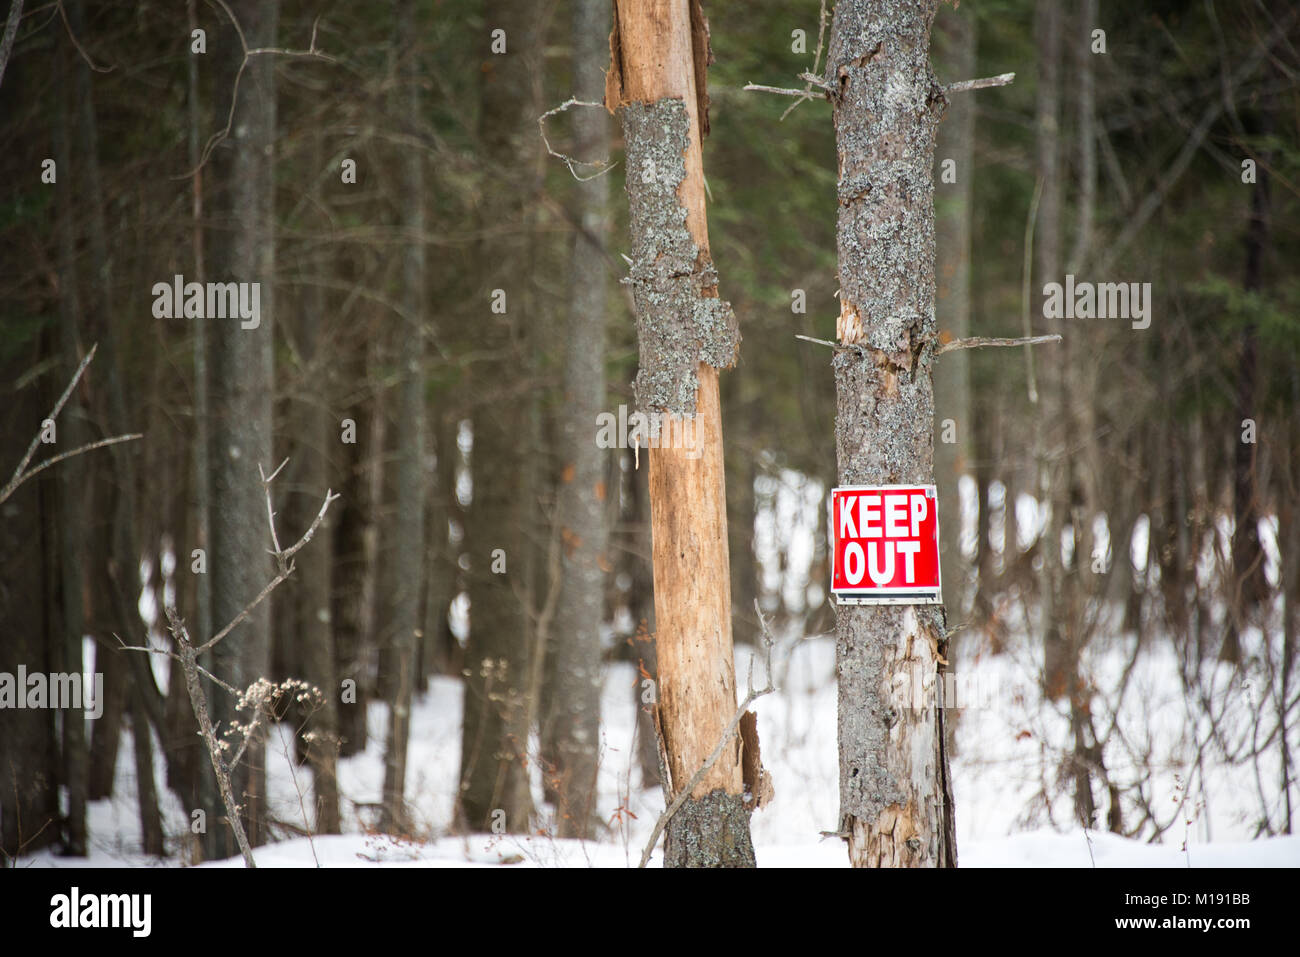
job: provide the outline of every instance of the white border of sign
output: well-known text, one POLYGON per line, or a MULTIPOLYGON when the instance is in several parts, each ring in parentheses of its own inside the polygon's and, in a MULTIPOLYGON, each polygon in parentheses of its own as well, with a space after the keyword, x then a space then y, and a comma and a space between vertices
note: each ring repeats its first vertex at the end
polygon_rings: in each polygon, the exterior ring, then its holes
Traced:
POLYGON ((921 488, 925 490, 929 499, 935 503, 935 541, 937 554, 940 538, 936 485, 921 483, 900 483, 891 485, 850 485, 833 487, 828 498, 828 538, 831 554, 831 593, 839 604, 852 605, 926 605, 943 604, 941 563, 936 567, 938 584, 933 590, 929 588, 886 592, 876 589, 868 590, 864 593, 847 590, 835 590, 834 585, 836 571, 835 564, 838 549, 834 547, 836 533, 834 524, 833 497, 834 492, 880 491, 904 488, 921 488))

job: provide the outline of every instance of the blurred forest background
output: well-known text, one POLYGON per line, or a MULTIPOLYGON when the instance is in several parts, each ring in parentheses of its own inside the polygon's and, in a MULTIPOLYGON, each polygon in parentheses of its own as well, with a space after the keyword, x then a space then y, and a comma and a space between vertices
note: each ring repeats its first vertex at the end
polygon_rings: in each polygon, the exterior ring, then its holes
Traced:
MULTIPOLYGON (((177 662, 122 650, 122 644, 172 647, 162 608, 173 603, 199 645, 235 617, 277 573, 265 495, 286 548, 339 493, 289 578, 204 662, 233 687, 298 678, 325 691, 301 701, 291 685, 262 703, 297 742, 307 811, 266 802, 264 746, 253 740, 236 776, 254 843, 351 827, 427 837, 406 799, 413 702, 440 677, 464 684, 460 770, 451 813, 432 828, 486 830, 502 808, 508 830, 600 838, 617 809, 594 799, 601 676, 619 661, 654 676, 645 452, 597 447, 597 414, 629 406, 637 356, 626 276, 627 226, 618 125, 600 109, 576 106, 546 119, 551 148, 591 164, 569 167, 546 149, 537 118, 569 98, 601 100, 611 18, 606 0, 61 2, 27 2, 0 86, 0 480, 7 479, 90 348, 99 348, 35 460, 122 433, 144 436, 67 459, 19 486, 0 505, 0 672, 102 672, 103 715, 89 724, 53 711, 0 709, 0 845, 7 857, 48 847, 87 852, 87 805, 113 795, 120 765, 136 769, 140 850, 200 860, 235 854, 177 662), (184 281, 260 282, 260 323, 155 317, 153 287, 184 281), (370 747, 384 755, 383 790, 351 795, 337 787, 338 763, 370 747), (170 790, 184 809, 209 808, 206 834, 178 833, 165 819, 170 790)), ((1011 86, 952 96, 935 159, 940 328, 951 338, 1061 333, 1056 345, 949 352, 937 362, 936 450, 948 620, 960 664, 1018 661, 1033 675, 1032 710, 1055 716, 1050 734, 1026 727, 1041 782, 1022 818, 1156 839, 1194 817, 1215 774, 1247 782, 1238 822, 1245 836, 1290 833, 1294 823, 1300 558, 1300 234, 1300 30, 1288 2, 971 0, 939 10, 931 56, 943 83, 1015 71, 1011 86), (1082 281, 1152 283, 1152 322, 1043 318, 1042 287, 1069 274, 1082 281), (1182 702, 1170 749, 1154 748, 1128 682, 1149 655, 1182 702), (1170 806, 1148 778, 1179 772, 1170 806)), ((709 134, 704 144, 713 258, 744 335, 738 366, 722 374, 735 641, 759 639, 756 602, 783 643, 824 641, 834 626, 823 518, 835 474, 830 350, 794 337, 834 338, 836 178, 833 132, 826 103, 742 90, 747 82, 800 88, 818 50, 818 0, 712 0, 709 134)), ((638 783, 657 784, 654 737, 640 708, 638 783)), ((247 721, 232 696, 209 684, 214 721, 247 721)), ((954 730, 961 821, 964 742, 963 717, 954 730)))

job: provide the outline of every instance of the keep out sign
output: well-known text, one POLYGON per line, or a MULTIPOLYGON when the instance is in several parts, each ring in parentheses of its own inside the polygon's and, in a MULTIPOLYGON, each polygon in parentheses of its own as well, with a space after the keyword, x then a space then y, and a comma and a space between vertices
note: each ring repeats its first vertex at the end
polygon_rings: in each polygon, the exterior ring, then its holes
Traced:
POLYGON ((844 604, 934 604, 942 602, 938 550, 937 499, 935 485, 847 486, 832 489, 830 516, 833 545, 832 591, 844 604))

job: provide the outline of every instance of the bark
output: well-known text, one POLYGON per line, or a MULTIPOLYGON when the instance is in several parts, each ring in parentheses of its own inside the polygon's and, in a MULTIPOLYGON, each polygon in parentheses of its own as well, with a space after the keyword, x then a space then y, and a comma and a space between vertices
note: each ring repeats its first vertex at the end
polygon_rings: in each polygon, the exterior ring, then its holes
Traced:
MULTIPOLYGON (((976 94, 955 96, 939 129, 937 153, 940 161, 955 160, 956 182, 938 186, 936 237, 937 291, 936 312, 940 339, 965 338, 970 334, 970 241, 976 94)), ((958 350, 945 356, 934 369, 935 425, 942 439, 935 447, 935 469, 939 512, 941 579, 946 602, 960 617, 966 606, 966 566, 960 551, 961 519, 959 478, 970 470, 974 443, 969 350, 958 350), (953 442, 943 439, 944 423, 951 418, 954 428, 953 442)), ((942 10, 936 22, 936 47, 953 80, 975 77, 976 23, 973 9, 942 10)))
MULTIPOLYGON (((214 627, 219 628, 237 616, 274 575, 269 554, 265 494, 257 466, 269 473, 278 463, 272 462, 272 341, 274 257, 274 142, 276 119, 274 58, 256 55, 244 66, 229 134, 210 159, 213 233, 208 243, 213 280, 260 283, 260 324, 248 329, 236 322, 208 319, 209 392, 213 414, 210 439, 212 477, 211 548, 208 556, 214 627)), ((241 690, 269 672, 271 608, 265 601, 212 652, 214 673, 241 690)), ((231 778, 250 842, 255 846, 265 841, 263 822, 265 794, 263 747, 255 742, 231 778)), ((249 48, 276 46, 279 0, 240 0, 229 4, 249 48)), ((241 57, 240 44, 232 26, 225 24, 213 44, 220 58, 217 116, 225 116, 241 57)), ((233 720, 249 718, 236 712, 234 698, 221 692, 213 700, 213 721, 224 731, 233 720)), ((225 828, 209 828, 204 853, 210 858, 235 852, 225 828)), ((216 820, 220 809, 211 807, 207 815, 216 820)))
MULTIPOLYGON (((736 708, 725 490, 718 369, 733 364, 739 340, 729 306, 717 298, 717 276, 710 261, 700 141, 708 126, 704 71, 708 58, 707 28, 698 4, 687 0, 619 1, 611 44, 612 62, 606 89, 606 107, 619 109, 624 133, 633 254, 631 274, 641 360, 636 383, 638 408, 644 412, 695 413, 696 450, 661 448, 648 451, 659 681, 658 720, 667 761, 665 795, 671 800, 712 752, 736 708)), ((665 865, 753 867, 738 734, 667 825, 665 865)))
MULTIPOLYGON (((118 343, 123 327, 111 314, 113 291, 104 199, 100 173, 98 132, 90 68, 83 57, 76 56, 74 77, 77 108, 74 137, 83 220, 88 236, 90 295, 84 300, 86 338, 100 343, 96 364, 105 388, 91 391, 103 434, 119 434, 133 431, 138 422, 128 407, 124 383, 129 376, 118 343)), ((137 443, 122 443, 110 447, 114 483, 110 522, 111 550, 104 563, 110 579, 115 632, 120 635, 139 635, 143 629, 136 604, 139 588, 137 570, 141 553, 137 532, 137 443)), ((151 723, 162 735, 165 724, 162 699, 146 656, 130 655, 126 663, 151 723)), ((73 36, 86 35, 83 0, 71 0, 65 9, 73 36)))
MULTIPOLYGON (((20 664, 30 673, 51 671, 50 649, 58 643, 45 599, 49 589, 47 569, 42 557, 54 551, 41 516, 48 513, 53 497, 53 474, 49 472, 22 485, 5 504, 0 529, 0 636, 0 671, 16 675, 20 664)), ((31 852, 59 841, 57 749, 51 710, 4 708, 0 710, 0 859, 31 852)), ((31 429, 46 416, 62 383, 42 394, 43 390, 31 388, 12 393, 0 409, 0 435, 23 437, 15 442, 29 443, 31 429)), ((0 381, 17 382, 40 360, 37 348, 15 348, 13 359, 0 368, 0 381)), ((4 449, 6 463, 16 461, 22 450, 4 449)))
MULTIPOLYGON (((61 578, 59 670, 73 675, 83 672, 83 637, 86 631, 82 584, 85 561, 84 545, 87 523, 85 504, 86 470, 82 457, 74 457, 57 467, 58 542, 61 578)), ((58 200, 59 289, 59 341, 65 380, 70 380, 82 357, 77 329, 80 313, 76 274, 75 203, 66 179, 58 200)), ((62 711, 62 780, 68 795, 65 853, 76 856, 86 855, 86 811, 88 775, 84 712, 80 706, 62 711)), ((56 163, 65 170, 72 170, 68 117, 69 73, 67 44, 60 42, 57 70, 58 102, 56 110, 54 136, 56 163)), ((56 447, 75 449, 91 439, 84 424, 88 416, 78 394, 74 394, 63 412, 56 447)))
POLYGON ((502 234, 484 254, 487 292, 500 288, 506 292, 506 312, 485 317, 478 347, 495 357, 476 368, 469 386, 477 391, 471 457, 473 495, 466 519, 465 548, 469 555, 470 632, 465 653, 465 687, 459 801, 462 826, 484 830, 504 811, 504 825, 509 832, 526 831, 533 808, 526 771, 533 639, 524 604, 531 601, 529 519, 534 503, 528 438, 536 424, 532 386, 513 389, 509 401, 490 400, 491 393, 530 368, 526 323, 530 318, 528 216, 537 181, 539 92, 535 84, 541 70, 545 6, 526 0, 489 0, 486 22, 506 32, 507 53, 484 53, 480 142, 494 182, 487 218, 502 234), (520 458, 520 432, 525 433, 525 454, 520 458))
MULTIPOLYGON (((1050 518, 1038 543, 1041 562, 1039 577, 1040 620, 1044 646, 1044 688, 1053 701, 1068 693, 1070 666, 1065 634, 1061 626, 1062 578, 1060 539, 1067 502, 1063 460, 1050 460, 1046 452, 1069 434, 1063 415, 1065 406, 1060 374, 1051 368, 1044 368, 1039 384, 1042 401, 1035 422, 1035 457, 1038 471, 1036 496, 1050 507, 1050 518), (1047 432, 1048 424, 1057 424, 1058 431, 1047 432)), ((1061 194, 1059 124, 1061 38, 1061 12, 1054 0, 1038 0, 1035 11, 1038 81, 1036 108, 1036 167, 1043 187, 1034 232, 1035 279, 1030 283, 1031 291, 1046 282, 1061 281, 1061 194)), ((1048 333, 1062 333, 1060 320, 1049 320, 1048 333)))
POLYGON ((426 676, 459 674, 461 646, 451 630, 448 614, 457 590, 457 550, 450 541, 449 524, 454 520, 463 525, 463 518, 455 498, 456 473, 459 456, 456 440, 458 423, 454 417, 443 415, 431 430, 436 454, 436 473, 429 489, 427 550, 426 574, 428 582, 425 605, 425 628, 422 672, 426 676))
POLYGON ((112 796, 124 713, 127 707, 129 672, 123 651, 109 647, 107 643, 111 638, 105 637, 96 642, 92 672, 104 675, 104 699, 102 715, 92 726, 89 754, 89 764, 87 784, 87 799, 92 801, 112 796))
POLYGON ((140 818, 143 853, 156 856, 164 856, 166 852, 154 773, 153 744, 150 725, 147 718, 142 700, 133 690, 131 716, 137 790, 137 801, 140 818))
MULTIPOLYGON (((337 691, 343 681, 353 681, 354 700, 339 700, 340 757, 347 757, 364 751, 367 744, 366 650, 369 638, 363 584, 369 569, 365 538, 369 499, 364 471, 364 447, 359 443, 367 422, 367 403, 359 403, 346 410, 345 418, 350 418, 357 424, 358 444, 343 443, 341 448, 342 484, 337 527, 334 535, 331 577, 331 618, 335 626, 337 691)), ((363 359, 351 365, 365 376, 363 359)))
MULTIPOLYGON (((421 628, 421 592, 424 584, 425 534, 424 446, 427 428, 424 392, 426 256, 422 241, 408 241, 402 252, 400 347, 401 381, 398 398, 399 452, 395 466, 396 513, 392 528, 388 567, 391 592, 387 604, 392 617, 388 624, 392 667, 388 690, 389 725, 385 751, 384 806, 380 827, 400 834, 409 830, 404 794, 413 689, 416 679, 416 644, 421 628)), ((414 17, 411 3, 397 0, 397 32, 400 63, 395 112, 412 131, 420 118, 419 76, 414 17)), ((424 234, 423 152, 408 146, 399 160, 402 232, 413 238, 424 234)))
MULTIPOLYGON (((834 362, 838 402, 836 434, 840 484, 932 483, 933 479, 933 341, 935 337, 935 254, 932 165, 943 97, 929 63, 929 38, 937 1, 872 3, 867 0, 840 0, 833 14, 826 77, 832 86, 838 161, 839 218, 837 232, 841 310, 837 337, 852 348, 837 352, 834 362)), ((956 866, 956 848, 952 798, 945 741, 941 665, 946 648, 943 606, 844 606, 837 625, 841 823, 853 867, 956 866), (893 679, 913 672, 936 679, 935 701, 922 707, 892 700, 893 679)))
MULTIPOLYGON (((201 320, 192 331, 194 356, 193 510, 195 542, 179 559, 183 568, 193 548, 200 548, 211 558, 211 474, 209 463, 211 421, 207 353, 208 336, 201 320)), ((194 252, 194 281, 206 282, 204 234, 204 171, 199 168, 201 156, 201 128, 206 117, 200 103, 199 76, 199 57, 190 54, 187 58, 187 146, 190 169, 197 169, 191 183, 191 215, 194 252)), ((174 719, 169 726, 179 729, 189 794, 187 799, 203 808, 216 808, 220 800, 215 776, 197 748, 199 730, 191 709, 177 695, 171 709, 174 719)), ((195 626, 199 635, 213 634, 211 575, 195 575, 195 626)), ((191 31, 197 27, 197 0, 187 0, 187 18, 191 31)), ((171 688, 178 688, 180 676, 177 663, 173 661, 171 688)), ((202 664, 211 667, 211 655, 204 655, 202 664)), ((175 751, 170 741, 166 748, 169 755, 175 751)), ((169 780, 173 777, 169 759, 169 780)))
MULTIPOLYGON (((1230 622, 1220 654, 1220 660, 1239 663, 1241 659, 1240 633, 1250 613, 1268 596, 1269 588, 1264 571, 1264 556, 1257 527, 1261 516, 1256 461, 1259 444, 1237 441, 1234 445, 1232 467, 1234 529, 1231 544, 1232 567, 1231 592, 1229 596, 1230 622)), ((1270 178, 1271 156, 1266 152, 1257 164, 1257 181, 1251 189, 1250 216, 1245 238, 1245 266, 1242 289, 1248 294, 1259 293, 1263 286, 1263 260, 1268 246, 1270 227, 1270 178)), ((1251 419, 1258 423, 1257 398, 1259 371, 1257 332, 1254 321, 1249 321, 1240 334, 1240 355, 1236 381, 1234 428, 1239 440, 1244 420, 1251 419)), ((1271 130, 1266 98, 1260 134, 1267 137, 1271 130)))
MULTIPOLYGON (((337 779, 339 686, 336 671, 331 582, 332 555, 325 543, 333 536, 332 517, 327 515, 317 535, 326 541, 301 551, 296 558, 297 572, 289 583, 295 600, 296 654, 304 681, 322 691, 322 705, 305 717, 300 745, 312 772, 316 833, 340 833, 339 796, 337 779)), ((326 348, 330 310, 325 289, 310 281, 303 289, 297 341, 304 371, 305 400, 300 411, 302 440, 295 451, 300 477, 299 487, 309 494, 297 496, 296 513, 303 518, 291 526, 295 535, 315 518, 303 503, 323 495, 332 482, 330 451, 339 441, 335 417, 331 414, 332 376, 329 369, 332 357, 326 348)), ((319 138, 312 146, 313 167, 320 168, 325 161, 319 138)))
POLYGON ((655 630, 651 519, 647 470, 643 469, 628 474, 629 522, 631 533, 629 575, 631 582, 628 598, 634 629, 632 639, 632 660, 636 663, 638 677, 631 690, 637 717, 637 754, 643 788, 662 786, 659 745, 655 720, 656 705, 652 695, 649 702, 645 700, 647 688, 643 682, 649 680, 657 688, 658 678, 655 630))
MULTIPOLYGON (((601 640, 607 553, 605 454, 595 444, 593 430, 605 400, 605 319, 607 311, 606 246, 610 226, 609 177, 600 176, 575 184, 575 230, 570 263, 569 317, 564 342, 563 396, 560 414, 561 469, 558 486, 558 518, 561 528, 561 581, 554 628, 554 682, 551 697, 552 763, 547 775, 554 783, 558 837, 591 838, 600 819, 595 803, 600 748, 601 640)), ((608 0, 578 0, 572 13, 574 97, 590 102, 601 98, 604 82, 603 64, 611 22, 608 0)), ((608 118, 603 111, 587 108, 574 115, 574 152, 582 158, 607 156, 609 145, 608 118)))

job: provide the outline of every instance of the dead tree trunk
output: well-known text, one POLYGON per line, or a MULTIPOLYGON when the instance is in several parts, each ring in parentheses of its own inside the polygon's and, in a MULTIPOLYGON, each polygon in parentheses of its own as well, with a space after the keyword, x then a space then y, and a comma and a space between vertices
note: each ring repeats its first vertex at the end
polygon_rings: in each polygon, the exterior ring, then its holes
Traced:
MULTIPOLYGON (((636 387, 638 408, 643 412, 693 416, 697 449, 661 448, 648 451, 654 570, 659 723, 667 758, 665 794, 672 797, 706 761, 736 709, 722 438, 717 369, 733 365, 740 339, 730 306, 717 298, 717 275, 710 260, 702 172, 701 135, 708 130, 704 71, 709 56, 707 27, 698 3, 687 0, 618 1, 611 45, 612 61, 606 89, 606 106, 619 112, 624 132, 632 246, 631 272, 640 354, 636 387)), ((665 866, 754 866, 738 736, 667 824, 665 866)))
MULTIPOLYGON (((936 131, 945 101, 929 63, 929 38, 938 0, 839 0, 833 17, 826 80, 831 84, 838 157, 840 315, 837 332, 843 346, 833 359, 838 399, 836 432, 840 484, 933 483, 933 401, 931 371, 935 335, 935 251, 932 168, 936 131)), ((837 638, 841 816, 840 831, 848 840, 850 862, 857 867, 955 866, 955 829, 943 723, 942 681, 936 681, 936 700, 927 707, 902 707, 891 699, 893 677, 917 670, 936 676, 945 657, 945 615, 941 606, 847 606, 840 609, 837 638)))

